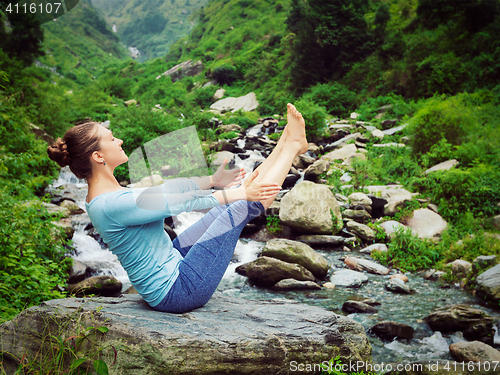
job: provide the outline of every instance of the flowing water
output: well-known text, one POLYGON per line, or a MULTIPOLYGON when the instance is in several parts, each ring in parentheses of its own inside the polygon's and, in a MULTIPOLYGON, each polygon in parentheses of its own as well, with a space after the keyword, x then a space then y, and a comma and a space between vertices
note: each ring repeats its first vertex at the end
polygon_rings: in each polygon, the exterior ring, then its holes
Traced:
MULTIPOLYGON (((389 276, 367 274, 369 281, 358 289, 337 287, 333 289, 324 289, 317 291, 276 291, 250 286, 246 278, 235 273, 235 268, 239 265, 256 259, 264 244, 250 240, 240 239, 236 248, 233 260, 225 274, 218 290, 227 295, 243 298, 258 300, 290 299, 303 303, 320 307, 344 315, 341 308, 345 301, 353 299, 358 300, 369 298, 379 301, 381 305, 376 307, 378 312, 374 314, 349 314, 351 318, 363 325, 367 330, 379 321, 390 320, 407 324, 415 329, 415 338, 411 340, 395 340, 391 342, 383 342, 377 338, 368 334, 372 347, 373 363, 398 363, 432 359, 451 359, 448 348, 451 343, 465 341, 460 333, 444 335, 439 332, 432 332, 421 320, 429 314, 434 308, 450 304, 464 304, 487 311, 499 323, 500 311, 479 304, 480 300, 454 286, 446 288, 440 287, 436 282, 428 281, 417 275, 408 274, 409 284, 418 293, 411 295, 401 295, 386 290, 384 286, 389 276)), ((71 256, 97 270, 94 274, 105 274, 112 275, 122 282, 124 291, 131 285, 127 275, 114 255, 88 234, 87 226, 91 222, 86 214, 73 216, 73 225, 76 230, 73 239, 74 252, 71 256)), ((85 210, 86 185, 84 181, 79 181, 68 169, 63 169, 58 179, 54 182, 53 187, 64 185, 73 184, 77 187, 75 195, 78 205, 85 210)), ((353 253, 316 248, 328 261, 332 268, 343 268, 343 257, 353 253)), ((177 215, 175 231, 179 234, 203 215, 194 212, 177 215)), ((236 164, 244 168, 249 173, 252 169, 255 161, 264 160, 263 156, 258 151, 247 151, 249 158, 242 160, 237 157, 236 164)), ((496 330, 495 344, 500 346, 500 336, 496 330)), ((238 146, 244 147, 244 141, 240 141, 238 146)))

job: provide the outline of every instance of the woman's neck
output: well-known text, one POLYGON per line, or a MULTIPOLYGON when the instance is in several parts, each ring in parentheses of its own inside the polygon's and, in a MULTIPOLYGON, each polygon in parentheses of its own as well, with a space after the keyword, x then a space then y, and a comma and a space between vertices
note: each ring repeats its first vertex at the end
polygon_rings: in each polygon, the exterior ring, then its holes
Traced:
POLYGON ((90 202, 92 199, 101 194, 122 189, 122 187, 111 172, 103 172, 94 174, 91 178, 87 179, 88 189, 87 202, 90 202))

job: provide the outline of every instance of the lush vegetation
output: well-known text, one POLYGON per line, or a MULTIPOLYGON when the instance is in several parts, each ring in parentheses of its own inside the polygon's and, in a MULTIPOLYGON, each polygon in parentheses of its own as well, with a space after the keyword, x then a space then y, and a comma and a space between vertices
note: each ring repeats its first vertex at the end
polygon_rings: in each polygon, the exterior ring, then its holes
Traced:
MULTIPOLYGON (((444 264, 459 257, 469 259, 478 254, 500 254, 498 246, 492 246, 482 233, 491 231, 491 217, 500 213, 498 204, 500 171, 499 158, 500 43, 497 37, 500 25, 498 0, 479 0, 450 7, 448 1, 406 0, 357 0, 342 8, 341 1, 211 0, 198 12, 192 32, 172 45, 166 56, 141 63, 127 59, 120 41, 89 1, 83 1, 67 15, 22 36, 12 19, 10 30, 0 21, 0 115, 2 136, 0 167, 2 227, 14 235, 2 237, 0 273, 3 319, 7 319, 23 308, 62 295, 57 286, 64 284, 63 244, 48 240, 52 227, 42 206, 34 202, 42 199, 44 188, 58 172, 46 156, 45 145, 28 133, 27 123, 33 123, 57 138, 74 122, 88 117, 100 121, 110 120, 115 135, 123 140, 126 153, 161 135, 194 124, 208 157, 208 143, 234 134, 216 135, 216 123, 236 123, 245 128, 254 125, 260 116, 283 115, 287 102, 294 101, 306 120, 309 140, 322 140, 330 136, 326 121, 357 111, 361 119, 381 128, 384 119, 398 119, 400 124, 409 123, 402 133, 384 138, 384 142, 401 142, 401 136, 408 137, 411 147, 380 149, 368 147, 367 161, 353 161, 353 180, 359 189, 369 184, 399 183, 438 204, 440 212, 450 225, 439 245, 420 242, 403 233, 393 242, 385 260, 399 268, 411 270, 444 264), (208 111, 217 88, 224 88, 227 96, 239 96, 255 90, 260 104, 257 112, 215 114, 208 111), (204 65, 203 74, 174 81, 161 74, 186 59, 200 59, 204 65), (425 175, 425 169, 450 158, 458 159, 460 166, 449 171, 425 175), (409 258, 401 252, 409 247, 416 256, 409 258), (36 58, 52 70, 32 64, 36 58), (388 105, 382 119, 378 109, 388 105), (37 275, 36 283, 29 282, 28 276, 37 275), (134 98, 139 105, 124 104, 134 98), (418 257, 422 263, 410 262, 418 257)), ((130 40, 142 43, 148 35, 166 33, 170 23, 158 17, 144 25, 146 15, 153 16, 150 2, 144 2, 144 15, 126 21, 143 31, 130 40)), ((115 170, 119 181, 130 179, 126 165, 115 170)), ((328 179, 340 190, 338 178, 344 171, 332 170, 328 179)), ((417 207, 409 205, 399 218, 417 207)), ((132 2, 120 11, 129 12, 132 2)), ((154 52, 167 51, 165 45, 154 52)))
POLYGON ((142 62, 159 57, 163 57, 168 51, 170 46, 180 38, 184 37, 190 33, 197 19, 196 13, 206 4, 207 0, 144 0, 140 1, 128 0, 115 1, 103 0, 92 0, 93 5, 104 14, 109 24, 116 26, 116 32, 122 42, 128 46, 137 48, 141 54, 138 60, 142 62))

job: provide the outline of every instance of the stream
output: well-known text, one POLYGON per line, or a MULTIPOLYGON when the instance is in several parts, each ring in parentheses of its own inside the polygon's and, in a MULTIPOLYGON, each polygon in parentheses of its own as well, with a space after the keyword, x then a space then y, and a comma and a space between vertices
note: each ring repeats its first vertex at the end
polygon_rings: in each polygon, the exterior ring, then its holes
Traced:
MULTIPOLYGON (((455 285, 448 287, 441 287, 437 282, 424 280, 420 275, 407 273, 410 287, 417 291, 413 295, 397 294, 386 290, 384 286, 390 275, 384 276, 365 273, 370 279, 358 289, 339 287, 314 291, 276 291, 250 286, 246 278, 236 273, 235 268, 240 265, 256 259, 264 243, 241 238, 238 243, 233 258, 218 288, 221 293, 235 297, 257 300, 290 299, 303 303, 320 307, 342 315, 348 315, 340 309, 345 301, 369 298, 379 301, 381 305, 376 307, 379 312, 372 314, 349 314, 348 316, 363 325, 366 330, 382 320, 390 320, 407 324, 415 328, 415 338, 411 340, 395 340, 391 342, 385 342, 367 332, 372 348, 373 363, 394 363, 413 362, 434 359, 451 359, 448 348, 451 343, 465 341, 461 333, 445 334, 431 331, 422 321, 434 308, 452 304, 463 304, 486 311, 499 325, 500 319, 500 311, 481 304, 480 300, 465 292, 455 285)), ((72 222, 75 232, 72 240, 74 249, 70 256, 96 270, 92 275, 112 275, 123 283, 123 292, 131 286, 126 273, 115 256, 89 234, 90 221, 86 213, 72 216, 72 222)), ((84 201, 87 193, 85 181, 79 180, 66 168, 62 169, 58 179, 53 182, 52 187, 64 186, 70 188, 77 204, 85 211, 84 201)), ((315 247, 315 249, 326 258, 334 270, 344 268, 343 258, 354 253, 357 257, 372 258, 357 252, 347 252, 315 247)), ((204 214, 197 212, 180 214, 176 217, 174 230, 178 234, 198 220, 204 214)), ((248 157, 243 160, 236 155, 236 164, 244 168, 248 175, 252 170, 254 163, 265 158, 257 151, 246 151, 248 157)), ((496 327, 494 342, 496 347, 500 347, 500 335, 496 327)), ((244 148, 245 140, 238 140, 238 147, 244 148)), ((252 130, 257 133, 259 129, 252 130)))

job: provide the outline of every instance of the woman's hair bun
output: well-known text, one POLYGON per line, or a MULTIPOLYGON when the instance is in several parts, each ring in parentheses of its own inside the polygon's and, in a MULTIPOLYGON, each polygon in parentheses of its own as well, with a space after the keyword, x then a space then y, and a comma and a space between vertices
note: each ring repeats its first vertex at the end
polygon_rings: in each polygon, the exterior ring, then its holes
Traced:
POLYGON ((64 140, 59 137, 53 144, 48 147, 47 152, 50 159, 58 163, 62 167, 68 166, 70 162, 70 158, 67 146, 64 140))

